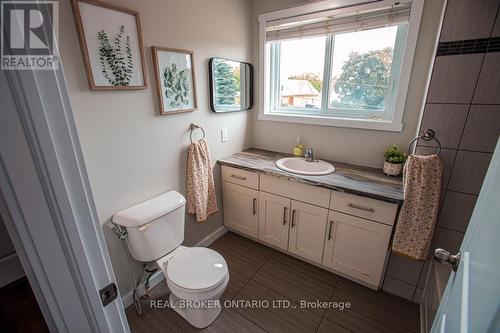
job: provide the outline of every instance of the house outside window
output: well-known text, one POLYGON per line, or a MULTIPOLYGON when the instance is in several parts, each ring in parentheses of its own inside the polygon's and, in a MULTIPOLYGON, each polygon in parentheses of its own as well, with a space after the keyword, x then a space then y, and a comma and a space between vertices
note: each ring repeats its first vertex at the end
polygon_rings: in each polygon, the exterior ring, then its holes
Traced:
POLYGON ((305 79, 286 79, 282 84, 281 88, 280 101, 280 107, 286 108, 289 107, 314 108, 321 108, 321 92, 316 89, 309 80, 305 79))

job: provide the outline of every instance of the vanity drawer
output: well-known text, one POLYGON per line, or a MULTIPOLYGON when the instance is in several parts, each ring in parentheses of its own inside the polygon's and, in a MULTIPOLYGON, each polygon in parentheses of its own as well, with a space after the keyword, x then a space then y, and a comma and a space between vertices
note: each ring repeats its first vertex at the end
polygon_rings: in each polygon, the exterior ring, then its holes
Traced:
POLYGON ((235 168, 223 165, 221 168, 222 180, 255 189, 259 189, 259 175, 257 172, 253 172, 237 168, 235 168))
POLYGON ((290 180, 284 180, 277 177, 265 175, 261 175, 260 180, 260 190, 300 201, 327 208, 329 207, 330 197, 331 190, 290 180))
POLYGON ((340 212, 372 220, 389 225, 394 225, 398 205, 374 199, 340 192, 332 191, 330 206, 330 209, 340 212))

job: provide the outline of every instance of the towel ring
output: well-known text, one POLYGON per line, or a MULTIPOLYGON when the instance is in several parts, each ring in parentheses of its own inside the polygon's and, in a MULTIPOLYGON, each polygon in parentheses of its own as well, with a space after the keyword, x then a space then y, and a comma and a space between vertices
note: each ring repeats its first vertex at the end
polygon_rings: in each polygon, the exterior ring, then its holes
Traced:
POLYGON ((203 140, 206 136, 204 129, 200 126, 194 123, 191 123, 190 126, 190 131, 191 129, 190 136, 190 140, 192 144, 193 142, 192 135, 194 130, 197 129, 201 129, 201 130, 203 134, 203 140))
POLYGON ((410 141, 408 148, 408 155, 412 154, 411 153, 411 147, 414 142, 420 139, 426 141, 435 140, 438 145, 438 149, 436 153, 438 155, 440 154, 441 150, 441 144, 439 140, 435 137, 435 132, 431 129, 424 129, 419 136, 415 137, 414 139, 410 141))

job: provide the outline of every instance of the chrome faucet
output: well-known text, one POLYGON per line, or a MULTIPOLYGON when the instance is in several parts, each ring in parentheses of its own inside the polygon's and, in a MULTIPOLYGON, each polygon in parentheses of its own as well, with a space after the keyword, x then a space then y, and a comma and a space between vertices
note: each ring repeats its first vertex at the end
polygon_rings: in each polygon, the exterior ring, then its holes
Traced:
POLYGON ((306 147, 304 156, 306 161, 310 162, 314 162, 314 156, 313 149, 311 148, 307 148, 306 147))

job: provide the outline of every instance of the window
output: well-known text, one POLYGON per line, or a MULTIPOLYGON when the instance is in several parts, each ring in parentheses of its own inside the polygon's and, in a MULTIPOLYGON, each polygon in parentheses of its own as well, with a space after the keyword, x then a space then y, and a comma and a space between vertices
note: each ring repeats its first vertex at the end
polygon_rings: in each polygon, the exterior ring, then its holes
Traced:
POLYGON ((304 39, 288 40, 280 42, 276 42, 272 47, 274 52, 279 53, 278 61, 274 64, 279 74, 275 78, 279 81, 275 84, 278 89, 276 103, 276 109, 296 108, 311 109, 321 109, 322 99, 321 95, 324 71, 324 64, 326 37, 314 37, 304 39))
POLYGON ((266 14, 258 18, 261 24, 261 56, 264 60, 262 77, 264 77, 261 93, 264 97, 259 119, 285 121, 326 125, 400 131, 402 127, 402 116, 415 45, 415 37, 418 32, 419 20, 409 21, 416 2, 421 13, 420 0, 411 2, 398 2, 386 1, 342 8, 312 14, 292 15, 284 18, 281 12, 266 14))
POLYGON ((329 80, 329 94, 328 109, 339 116, 354 118, 382 120, 392 120, 392 110, 390 99, 394 91, 391 79, 393 59, 397 32, 400 28, 406 30, 405 24, 398 27, 387 27, 356 32, 345 33, 332 36, 334 48, 332 54, 331 74, 329 80))

